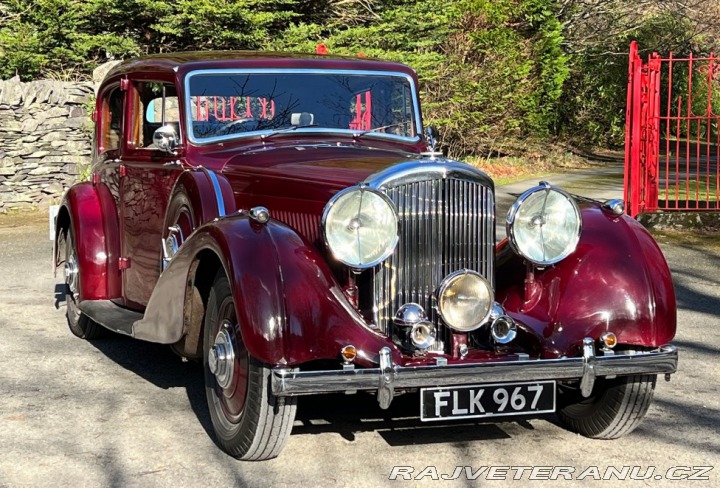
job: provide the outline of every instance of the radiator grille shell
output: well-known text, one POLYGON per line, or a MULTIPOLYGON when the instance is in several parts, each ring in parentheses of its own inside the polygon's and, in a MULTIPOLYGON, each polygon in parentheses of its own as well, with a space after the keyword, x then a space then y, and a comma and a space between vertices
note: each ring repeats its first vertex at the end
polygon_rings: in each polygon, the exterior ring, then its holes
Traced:
POLYGON ((370 278, 365 285, 371 287, 372 293, 360 293, 372 303, 361 303, 378 327, 388 335, 392 334, 392 320, 396 312, 403 304, 412 302, 420 304, 438 329, 438 340, 430 351, 443 351, 448 332, 437 314, 435 294, 445 276, 462 269, 470 269, 479 272, 494 286, 495 212, 494 186, 491 180, 483 173, 463 163, 438 162, 390 169, 378 175, 370 182, 371 186, 384 191, 396 205, 399 221, 399 243, 394 253, 384 262, 372 269, 370 278))

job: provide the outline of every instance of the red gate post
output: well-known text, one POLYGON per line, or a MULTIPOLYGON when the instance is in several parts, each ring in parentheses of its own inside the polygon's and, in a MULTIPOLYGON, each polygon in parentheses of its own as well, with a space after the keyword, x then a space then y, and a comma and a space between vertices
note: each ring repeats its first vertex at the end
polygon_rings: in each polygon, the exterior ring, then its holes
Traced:
POLYGON ((644 211, 650 212, 658 210, 659 186, 659 168, 660 160, 659 156, 660 138, 660 78, 661 60, 658 53, 653 53, 648 60, 647 69, 648 70, 646 91, 647 97, 647 118, 643 121, 646 129, 645 145, 645 189, 644 193, 645 201, 644 211))
POLYGON ((624 197, 628 211, 631 216, 635 217, 641 212, 640 186, 641 184, 640 163, 641 129, 641 77, 642 61, 639 56, 637 42, 632 40, 630 47, 628 73, 628 84, 626 118, 625 155, 624 197))

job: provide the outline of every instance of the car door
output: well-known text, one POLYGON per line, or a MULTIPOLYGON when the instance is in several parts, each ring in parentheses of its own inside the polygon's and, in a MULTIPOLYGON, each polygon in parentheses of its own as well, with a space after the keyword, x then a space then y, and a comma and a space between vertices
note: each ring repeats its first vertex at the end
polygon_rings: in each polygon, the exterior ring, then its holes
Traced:
POLYGON ((121 156, 124 149, 125 115, 126 95, 122 81, 119 77, 115 82, 109 82, 99 94, 95 112, 93 116, 96 123, 95 140, 93 147, 93 182, 100 197, 104 219, 104 232, 106 239, 106 256, 108 264, 107 289, 109 298, 122 305, 124 304, 121 286, 122 276, 118 265, 120 256, 119 222, 121 206, 120 180, 121 156))
POLYGON ((163 125, 172 125, 180 135, 180 114, 176 87, 172 81, 146 76, 130 79, 127 98, 129 119, 125 126, 127 131, 127 147, 122 156, 121 199, 121 254, 120 267, 123 273, 122 286, 126 305, 131 308, 142 309, 146 306, 161 271, 162 255, 161 241, 166 210, 170 193, 183 167, 177 154, 170 154, 157 148, 153 143, 153 132, 163 125))

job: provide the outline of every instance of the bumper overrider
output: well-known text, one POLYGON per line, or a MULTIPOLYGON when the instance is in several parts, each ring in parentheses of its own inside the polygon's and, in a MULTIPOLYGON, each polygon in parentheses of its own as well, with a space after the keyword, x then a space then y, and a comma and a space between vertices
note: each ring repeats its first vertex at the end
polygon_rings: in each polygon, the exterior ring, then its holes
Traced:
POLYGON ((272 372, 272 390, 276 396, 290 396, 364 390, 377 390, 380 408, 388 408, 393 398, 395 389, 403 389, 512 381, 557 380, 579 379, 581 393, 586 397, 590 395, 596 378, 646 374, 665 374, 667 378, 677 370, 678 353, 677 346, 665 345, 653 350, 627 354, 613 354, 606 352, 601 356, 596 356, 593 339, 587 338, 583 340, 583 357, 548 359, 528 359, 520 355, 510 357, 506 360, 471 364, 447 364, 443 357, 439 357, 435 365, 407 367, 393 364, 389 348, 385 347, 380 351, 380 368, 357 368, 327 371, 296 371, 286 368, 275 368, 272 372))

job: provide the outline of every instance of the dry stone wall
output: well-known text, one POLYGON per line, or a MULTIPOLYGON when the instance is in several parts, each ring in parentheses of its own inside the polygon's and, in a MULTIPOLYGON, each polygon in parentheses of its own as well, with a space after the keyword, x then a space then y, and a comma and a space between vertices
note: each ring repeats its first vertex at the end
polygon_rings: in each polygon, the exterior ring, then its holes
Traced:
POLYGON ((77 180, 90 163, 91 143, 91 124, 87 113, 93 96, 93 84, 46 80, 23 83, 17 77, 7 80, 0 80, 0 213, 13 209, 46 208, 54 203, 58 203, 64 191, 77 180))

